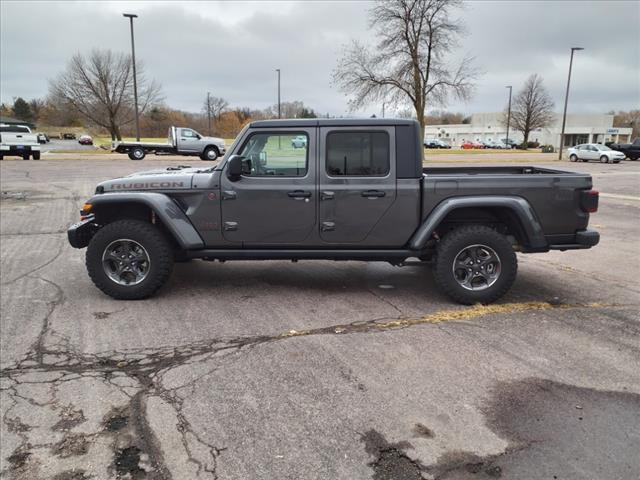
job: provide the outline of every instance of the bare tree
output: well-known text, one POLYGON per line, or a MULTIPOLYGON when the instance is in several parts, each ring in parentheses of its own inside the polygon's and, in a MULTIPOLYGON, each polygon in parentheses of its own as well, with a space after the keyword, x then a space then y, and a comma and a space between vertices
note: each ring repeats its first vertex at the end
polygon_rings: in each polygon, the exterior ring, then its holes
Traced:
MULTIPOLYGON (((539 128, 544 128, 552 124, 555 119, 554 106, 553 100, 544 86, 542 77, 537 74, 532 74, 527 80, 523 88, 515 97, 512 103, 511 114, 511 124, 515 130, 520 131, 523 135, 524 139, 523 144, 526 148, 530 132, 539 128)), ((507 113, 505 111, 504 116, 503 123, 506 124, 507 113)))
POLYGON ((205 116, 211 116, 211 119, 218 120, 220 116, 227 108, 229 104, 224 98, 212 96, 208 95, 205 99, 202 110, 205 116))
POLYGON ((211 120, 217 121, 220 117, 221 113, 228 107, 228 102, 224 99, 220 97, 212 97, 208 92, 204 101, 202 110, 204 115, 207 119, 208 125, 208 135, 211 135, 211 120))
POLYGON ((35 98, 29 101, 29 105, 33 116, 34 121, 37 122, 40 118, 43 112, 46 107, 46 103, 45 100, 39 98, 35 98))
MULTIPOLYGON (((69 63, 66 70, 50 83, 50 96, 68 102, 87 120, 110 131, 112 139, 121 139, 121 127, 135 120, 135 110, 133 96, 133 77, 131 56, 120 53, 115 53, 110 50, 99 50, 95 49, 86 57, 81 54, 76 54, 69 63)), ((158 103, 161 99, 160 86, 154 81, 147 81, 141 62, 137 62, 137 75, 139 112, 143 114, 148 108, 158 103)))
POLYGON ((425 124, 424 115, 427 102, 444 106, 451 95, 461 99, 469 99, 477 72, 472 66, 472 58, 465 58, 456 66, 451 66, 447 61, 447 55, 458 46, 459 37, 463 34, 463 27, 460 21, 451 18, 454 10, 462 6, 461 0, 378 0, 370 12, 370 27, 376 31, 379 41, 373 50, 355 40, 346 49, 333 74, 334 81, 346 94, 351 95, 350 108, 354 110, 376 101, 384 101, 396 105, 411 104, 423 133, 425 124))
POLYGON ((617 115, 614 111, 608 113, 615 115, 614 116, 614 120, 613 127, 632 127, 632 139, 638 137, 640 134, 640 109, 636 109, 628 111, 618 111, 617 115))

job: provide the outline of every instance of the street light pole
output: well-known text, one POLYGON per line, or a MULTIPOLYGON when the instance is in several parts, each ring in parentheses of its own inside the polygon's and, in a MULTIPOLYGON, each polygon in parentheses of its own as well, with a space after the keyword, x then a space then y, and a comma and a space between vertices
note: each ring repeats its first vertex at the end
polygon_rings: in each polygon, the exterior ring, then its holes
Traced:
POLYGON ((506 86, 509 90, 508 112, 508 113, 506 129, 506 143, 508 147, 511 147, 509 140, 510 117, 511 109, 512 87, 512 86, 506 86))
POLYGON ((281 116, 281 100, 280 79, 281 73, 280 69, 276 69, 277 75, 277 86, 278 90, 277 94, 278 98, 278 117, 280 120, 281 116))
POLYGON ((566 117, 569 91, 570 83, 572 68, 572 63, 575 50, 576 51, 585 50, 581 47, 572 47, 571 50, 570 62, 568 76, 565 98, 562 126, 560 141, 559 149, 558 160, 562 160, 562 151, 564 144, 564 138, 566 122, 566 117))
POLYGON ((134 35, 133 24, 133 19, 139 17, 135 14, 129 14, 123 13, 123 16, 129 18, 130 22, 131 39, 132 57, 133 71, 134 93, 135 112, 136 130, 136 137, 137 141, 140 141, 140 131, 139 120, 138 105, 137 82, 136 70, 135 51, 134 35))
POLYGON ((211 116, 210 97, 210 92, 207 92, 207 107, 208 127, 208 135, 211 136, 211 116))

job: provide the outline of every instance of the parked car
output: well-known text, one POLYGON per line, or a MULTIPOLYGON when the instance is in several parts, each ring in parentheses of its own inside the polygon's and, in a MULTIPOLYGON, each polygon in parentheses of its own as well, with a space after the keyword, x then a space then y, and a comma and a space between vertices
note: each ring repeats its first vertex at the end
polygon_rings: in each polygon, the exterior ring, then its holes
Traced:
POLYGON ((303 135, 298 135, 291 140, 291 145, 292 145, 294 149, 301 148, 306 148, 307 144, 307 137, 303 135))
POLYGON ((37 136, 38 143, 43 144, 50 142, 50 139, 48 135, 44 133, 41 132, 36 134, 37 136))
POLYGON ((424 141, 424 148, 441 149, 450 149, 451 147, 450 145, 438 139, 428 139, 424 141))
POLYGON ((484 148, 491 149, 503 149, 507 148, 506 145, 501 142, 498 142, 490 140, 482 142, 484 146, 484 148))
POLYGON ((587 162, 591 160, 598 160, 603 163, 618 163, 625 158, 625 154, 621 152, 613 150, 605 145, 591 143, 593 144, 582 144, 568 149, 569 160, 572 162, 580 161, 587 162))
POLYGON ((168 136, 167 143, 159 143, 139 142, 117 141, 112 143, 112 151, 119 153, 126 153, 131 160, 141 160, 145 157, 147 153, 153 153, 157 155, 169 154, 191 156, 198 156, 203 160, 213 161, 226 153, 224 140, 221 138, 203 136, 191 128, 171 126, 168 131, 168 136))
POLYGON ((74 133, 61 133, 60 136, 61 139, 68 140, 75 140, 76 138, 76 134, 74 133))
POLYGON ((381 261, 401 266, 409 257, 432 263, 436 285, 453 300, 466 304, 493 302, 507 293, 517 275, 517 252, 528 253, 591 248, 599 242, 599 233, 587 228, 590 214, 598 209, 598 197, 589 174, 526 166, 458 167, 424 168, 420 126, 416 121, 392 119, 294 119, 253 121, 241 131, 228 155, 214 168, 173 166, 100 182, 81 210, 81 221, 67 229, 70 246, 86 249, 86 265, 89 276, 98 289, 116 299, 139 299, 151 296, 168 281, 175 259, 232 260, 346 260, 381 261), (302 152, 282 151, 292 138, 303 133, 308 139, 309 148, 302 152))
POLYGON ((628 158, 631 160, 638 160, 640 157, 640 137, 635 139, 633 143, 627 144, 620 144, 612 143, 609 147, 614 150, 621 152, 628 158))
POLYGON ((82 145, 93 145, 93 140, 91 136, 87 135, 81 135, 79 138, 78 143, 82 145))
POLYGON ((469 141, 465 141, 465 142, 461 144, 461 148, 464 149, 473 149, 474 147, 474 142, 469 141))
POLYGON ((501 142, 507 146, 507 148, 511 148, 512 149, 518 148, 519 144, 514 140, 510 138, 509 139, 503 138, 505 139, 501 139, 501 142))
POLYGON ((35 160, 39 160, 41 153, 37 135, 31 132, 30 127, 23 125, 10 125, 0 124, 0 161, 6 156, 21 156, 25 161, 31 157, 35 160))

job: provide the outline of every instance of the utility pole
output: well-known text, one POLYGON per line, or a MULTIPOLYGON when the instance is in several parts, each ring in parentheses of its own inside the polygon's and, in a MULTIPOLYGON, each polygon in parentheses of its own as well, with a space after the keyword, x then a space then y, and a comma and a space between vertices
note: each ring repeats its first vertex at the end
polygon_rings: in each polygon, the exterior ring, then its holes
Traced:
POLYGON ((281 75, 281 71, 280 69, 276 69, 277 75, 277 89, 278 109, 278 117, 280 120, 281 116, 281 89, 280 85, 281 85, 280 79, 281 75))
POLYGON ((558 160, 562 160, 562 152, 564 144, 564 138, 566 122, 566 118, 568 101, 570 82, 572 69, 572 63, 575 50, 576 51, 585 50, 581 47, 572 47, 571 50, 570 62, 568 76, 565 98, 562 126, 559 149, 558 160))
POLYGON ((382 118, 385 118, 385 102, 383 102, 382 105, 382 118))
POLYGON ((140 133, 139 118, 138 105, 137 82, 136 70, 135 51, 134 34, 133 23, 133 19, 139 17, 135 14, 129 14, 123 13, 123 16, 129 18, 130 22, 131 39, 132 55, 133 71, 134 93, 135 112, 136 132, 136 137, 137 141, 140 141, 140 133))
POLYGON ((507 126, 506 137, 506 143, 509 148, 511 147, 510 143, 509 142, 509 134, 510 120, 511 106, 512 90, 512 86, 508 86, 504 87, 509 89, 508 114, 507 121, 507 123, 506 128, 507 126))
POLYGON ((210 96, 210 92, 207 92, 207 107, 208 127, 208 136, 212 136, 211 129, 211 113, 210 96))

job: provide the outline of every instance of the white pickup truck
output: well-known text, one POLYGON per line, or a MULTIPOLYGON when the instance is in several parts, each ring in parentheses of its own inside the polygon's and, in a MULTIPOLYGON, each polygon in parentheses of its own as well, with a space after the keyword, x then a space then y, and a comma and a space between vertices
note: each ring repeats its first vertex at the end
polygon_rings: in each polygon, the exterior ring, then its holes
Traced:
POLYGON ((128 154, 129 158, 133 160, 142 160, 147 153, 186 155, 199 156, 203 160, 208 160, 213 161, 226 152, 224 140, 220 138, 203 136, 191 128, 170 126, 168 133, 168 143, 130 142, 117 141, 112 143, 112 151, 128 154))
POLYGON ((7 156, 21 156, 25 161, 31 157, 35 160, 39 160, 41 155, 40 144, 39 145, 37 134, 32 133, 29 127, 22 125, 12 125, 0 124, 0 160, 7 156))

